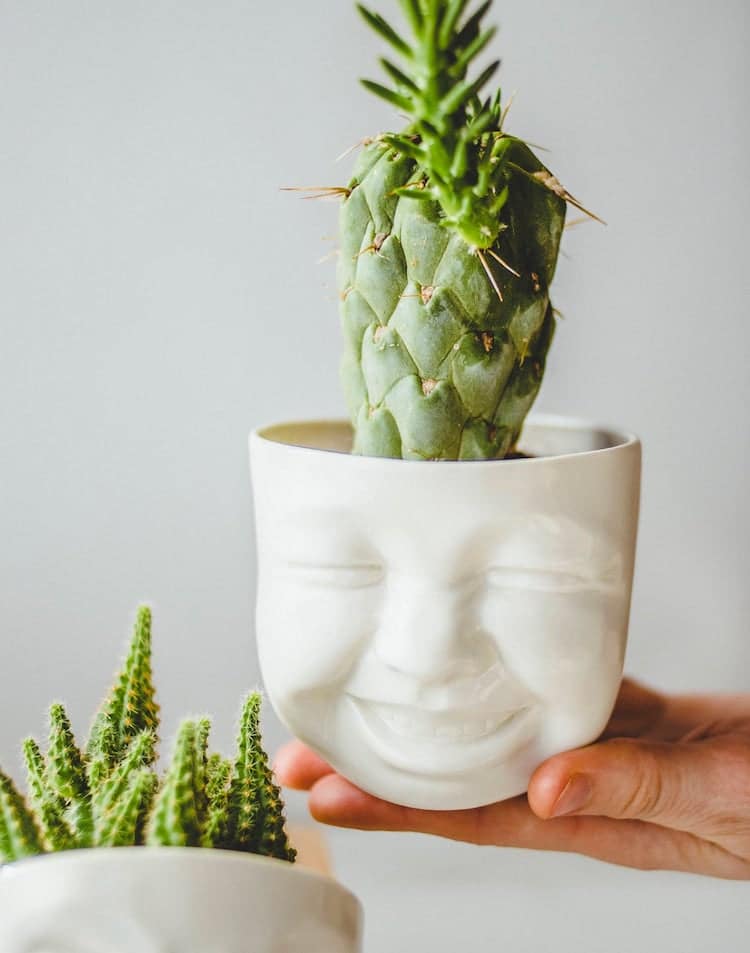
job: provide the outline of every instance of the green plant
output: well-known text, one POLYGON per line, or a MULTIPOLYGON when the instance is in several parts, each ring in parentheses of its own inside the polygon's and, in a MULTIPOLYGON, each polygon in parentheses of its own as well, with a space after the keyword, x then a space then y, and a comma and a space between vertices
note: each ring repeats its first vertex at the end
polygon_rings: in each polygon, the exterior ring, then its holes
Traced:
POLYGON ((78 748, 65 709, 59 702, 51 705, 49 742, 46 756, 32 737, 23 742, 23 752, 28 775, 28 802, 5 773, 0 770, 0 862, 9 862, 31 855, 74 848, 146 845, 211 847, 251 852, 291 861, 296 857, 285 835, 283 805, 261 742, 259 718, 261 699, 257 691, 246 697, 242 710, 236 756, 233 761, 208 753, 209 718, 185 719, 179 728, 170 765, 160 780, 155 770, 159 720, 151 669, 151 611, 146 607, 140 607, 125 664, 95 718, 85 750, 78 748))
POLYGON ((468 68, 491 41, 496 30, 481 25, 492 0, 467 15, 468 0, 399 0, 412 34, 407 40, 378 14, 357 6, 367 22, 401 58, 401 65, 381 58, 390 86, 363 80, 365 86, 409 118, 405 130, 367 139, 348 187, 321 191, 342 195, 338 276, 344 344, 341 378, 355 434, 354 453, 418 459, 497 459, 513 451, 525 418, 539 390, 556 319, 548 293, 556 266, 567 201, 584 210, 522 141, 504 130, 508 106, 502 107, 500 92, 485 97, 482 91, 500 66, 496 60, 472 79, 468 68))

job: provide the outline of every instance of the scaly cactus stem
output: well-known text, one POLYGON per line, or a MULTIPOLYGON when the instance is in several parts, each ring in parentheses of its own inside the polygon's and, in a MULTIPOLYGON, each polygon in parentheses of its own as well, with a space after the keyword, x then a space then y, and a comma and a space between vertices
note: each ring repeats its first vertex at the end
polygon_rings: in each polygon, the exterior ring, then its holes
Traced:
POLYGON ((501 106, 501 91, 485 90, 500 62, 496 60, 472 77, 469 71, 495 35, 495 28, 482 26, 492 0, 471 4, 466 0, 400 0, 409 28, 402 35, 379 14, 360 6, 364 19, 400 58, 399 64, 381 58, 388 85, 363 80, 366 88, 395 107, 407 120, 406 128, 363 140, 363 148, 347 187, 341 190, 340 247, 337 269, 344 348, 339 370, 353 431, 352 453, 424 461, 501 459, 515 450, 525 418, 540 390, 555 324, 549 290, 556 268, 567 203, 581 207, 523 141, 505 131, 508 106, 501 106))

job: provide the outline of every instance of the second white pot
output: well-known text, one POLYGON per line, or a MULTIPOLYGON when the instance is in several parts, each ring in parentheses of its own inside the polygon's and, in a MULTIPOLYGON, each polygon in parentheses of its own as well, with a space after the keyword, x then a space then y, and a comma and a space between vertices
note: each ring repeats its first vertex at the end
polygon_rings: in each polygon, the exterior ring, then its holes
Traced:
POLYGON ((307 421, 271 426, 252 432, 250 442, 258 550, 257 638, 262 671, 271 702, 287 727, 354 783, 379 797, 420 808, 457 809, 493 802, 524 792, 534 769, 551 754, 588 743, 600 734, 611 712, 621 678, 632 585, 640 486, 640 444, 634 436, 562 418, 531 418, 520 446, 532 459, 492 461, 411 461, 350 455, 351 429, 345 421, 307 421))
POLYGON ((334 881, 283 861, 234 852, 208 849, 135 847, 75 850, 35 857, 0 868, 0 952, 7 953, 197 953, 361 953, 362 911, 355 897, 334 881))

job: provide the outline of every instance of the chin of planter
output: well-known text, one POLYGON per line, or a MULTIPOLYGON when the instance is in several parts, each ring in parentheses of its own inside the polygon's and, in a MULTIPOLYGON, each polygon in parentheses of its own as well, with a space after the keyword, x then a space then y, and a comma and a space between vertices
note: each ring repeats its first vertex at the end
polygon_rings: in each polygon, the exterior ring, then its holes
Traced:
POLYGON ((313 949, 334 953, 360 953, 362 913, 358 900, 333 880, 282 861, 235 852, 209 849, 135 847, 76 850, 37 856, 0 868, 0 950, 4 953, 197 953, 279 953, 310 953, 313 949))
POLYGON ((488 461, 417 461, 352 455, 350 424, 337 420, 282 423, 254 430, 250 437, 258 558, 257 635, 263 676, 271 702, 289 729, 362 789, 397 803, 428 809, 460 809, 493 802, 525 792, 533 769, 551 754, 592 742, 603 730, 617 697, 626 643, 639 506, 640 444, 635 436, 573 420, 542 416, 528 420, 520 446, 528 458, 488 461))

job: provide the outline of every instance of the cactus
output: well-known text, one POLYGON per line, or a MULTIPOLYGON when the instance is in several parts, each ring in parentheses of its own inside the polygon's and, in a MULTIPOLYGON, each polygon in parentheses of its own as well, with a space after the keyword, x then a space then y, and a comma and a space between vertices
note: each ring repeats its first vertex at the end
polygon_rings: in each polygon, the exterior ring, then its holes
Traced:
POLYGON ((28 801, 0 769, 0 864, 43 853, 86 847, 112 847, 141 845, 210 847, 258 853, 292 862, 296 855, 285 834, 283 805, 259 737, 261 695, 251 692, 243 706, 235 761, 208 752, 210 718, 186 719, 179 726, 172 760, 161 779, 155 769, 159 719, 151 668, 151 611, 146 606, 139 609, 129 651, 122 669, 96 715, 85 750, 78 748, 65 707, 58 702, 51 705, 49 742, 46 756, 32 737, 22 743, 28 779, 28 801))
POLYGON ((0 771, 0 857, 18 859, 40 853, 43 849, 42 843, 43 839, 41 831, 34 815, 27 805, 22 795, 18 792, 10 778, 0 771))
POLYGON ((46 782, 46 762, 38 744, 32 737, 23 742, 23 751, 27 769, 31 798, 45 838, 54 850, 64 850, 75 846, 75 836, 65 817, 66 802, 53 791, 46 782))
POLYGON ((363 149, 348 184, 309 191, 341 199, 338 277, 343 343, 340 377, 353 430, 353 453, 416 460, 494 460, 514 453, 526 417, 540 388, 557 318, 549 296, 568 204, 597 219, 574 198, 522 140, 505 129, 510 100, 503 107, 500 92, 485 91, 500 64, 495 59, 474 78, 470 73, 479 55, 488 49, 496 30, 483 24, 493 0, 399 0, 408 27, 402 34, 379 14, 357 3, 358 12, 400 60, 380 59, 389 85, 363 79, 363 85, 406 117, 406 128, 362 140, 363 149))
POLYGON ((195 847, 201 844, 201 813, 199 804, 200 782, 198 762, 200 756, 195 722, 188 720, 182 723, 177 738, 172 761, 156 800, 147 834, 147 843, 154 845, 195 847))
POLYGON ((91 768, 90 777, 97 784, 121 757, 133 738, 146 728, 154 733, 155 739, 158 726, 159 710, 155 700, 151 666, 151 613, 149 607, 140 607, 138 614, 129 652, 122 670, 118 675, 110 692, 103 702, 92 727, 87 747, 87 752, 91 768))
POLYGON ((206 821, 203 834, 204 838, 204 846, 223 844, 227 836, 229 797, 229 786, 232 775, 232 763, 215 752, 208 758, 206 773, 206 791, 208 802, 206 821))
POLYGON ((91 792, 88 781, 84 758, 76 744, 67 714, 62 704, 56 703, 50 707, 50 730, 45 779, 47 790, 61 802, 66 805, 65 813, 70 825, 77 833, 78 846, 93 846, 93 821, 91 792))

